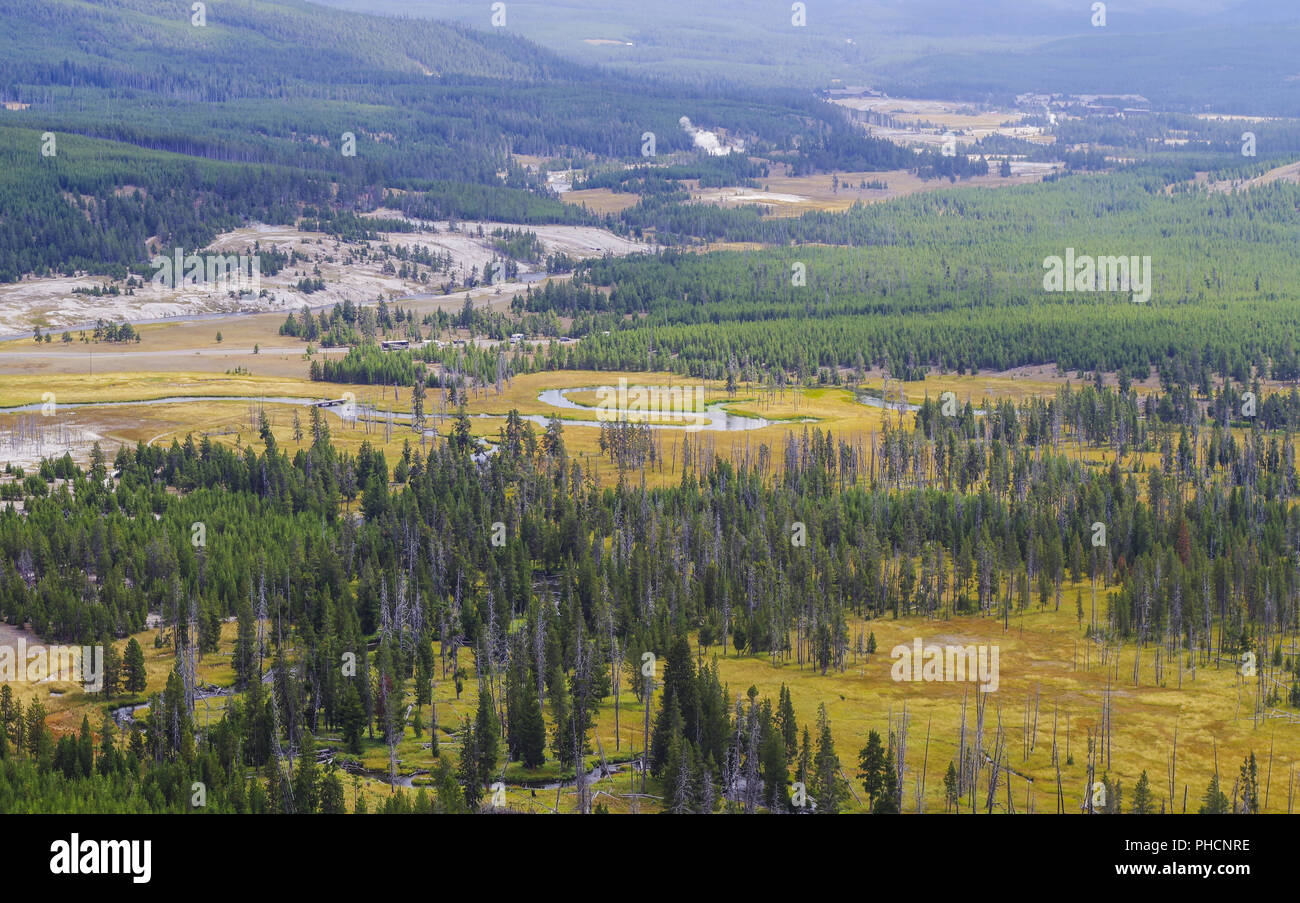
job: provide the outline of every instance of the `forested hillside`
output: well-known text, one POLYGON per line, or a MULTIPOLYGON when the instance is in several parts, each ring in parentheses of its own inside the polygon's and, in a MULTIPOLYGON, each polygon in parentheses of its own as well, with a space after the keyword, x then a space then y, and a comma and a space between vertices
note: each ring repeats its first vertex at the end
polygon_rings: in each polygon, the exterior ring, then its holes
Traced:
POLYGON ((917 195, 885 205, 856 206, 845 214, 811 213, 798 218, 759 218, 743 212, 704 207, 682 208, 681 217, 721 223, 721 236, 731 240, 808 244, 760 251, 646 255, 584 263, 574 283, 530 290, 524 309, 578 316, 593 334, 555 364, 618 370, 656 365, 715 379, 729 372, 780 372, 833 379, 838 369, 892 364, 894 371, 996 369, 1054 361, 1064 369, 1122 371, 1141 380, 1152 365, 1205 386, 1211 372, 1246 379, 1253 368, 1289 381, 1299 376, 1293 307, 1300 279, 1295 258, 1278 252, 1300 241, 1300 187, 1281 182, 1236 194, 1214 194, 1179 183, 1191 168, 1150 166, 1119 174, 1071 176, 1036 186, 917 195), (1132 291, 1054 293, 1043 290, 1044 260, 1070 248, 1079 254, 1151 257, 1152 291, 1149 302, 1132 304, 1132 291))
POLYGON ((317 204, 328 183, 340 209, 371 209, 393 188, 405 191, 396 204, 411 215, 531 222, 588 222, 594 217, 552 199, 539 178, 514 163, 511 153, 641 160, 643 133, 654 133, 658 155, 691 150, 694 141, 678 122, 684 115, 701 128, 725 128, 744 135, 758 146, 790 151, 800 139, 839 124, 843 114, 803 93, 731 90, 721 95, 705 84, 640 79, 570 63, 516 36, 424 21, 409 22, 318 10, 298 0, 260 0, 212 5, 203 26, 192 25, 189 11, 171 3, 131 0, 95 7, 63 0, 36 5, 2 0, 0 15, 0 99, 20 109, 0 110, 0 154, 4 155, 5 224, 20 231, 0 265, 0 281, 28 273, 143 260, 140 221, 147 220, 165 242, 194 245, 241 218, 291 222, 301 210, 285 199, 317 204), (58 240, 49 227, 76 216, 99 222, 96 241, 58 240), (194 189, 210 203, 182 212, 178 199, 194 189), (88 215, 59 204, 70 195, 82 195, 88 215), (79 143, 71 134, 109 140, 114 144, 79 143), (54 153, 45 153, 44 132, 55 133, 54 153), (355 153, 345 153, 344 134, 355 137, 355 153), (209 161, 237 165, 240 169, 212 167, 209 161), (117 202, 121 215, 103 212, 117 202))
MULTIPOLYGON (((1021 91, 1142 94, 1162 109, 1290 116, 1300 115, 1300 86, 1293 77, 1297 29, 1291 0, 1135 0, 1108 4, 1104 26, 1096 26, 1092 0, 983 0, 959 4, 938 0, 827 0, 805 5, 804 25, 796 25, 792 3, 755 4, 749 0, 723 0, 709 4, 672 0, 650 5, 602 0, 568 0, 560 6, 545 0, 515 0, 502 30, 525 36, 577 60, 598 62, 630 71, 683 74, 754 85, 822 87, 835 78, 848 85, 871 84, 897 97, 946 97, 975 102, 1009 103, 1021 91)), ((447 19, 487 28, 489 9, 452 0, 322 0, 331 6, 392 15, 447 19)))

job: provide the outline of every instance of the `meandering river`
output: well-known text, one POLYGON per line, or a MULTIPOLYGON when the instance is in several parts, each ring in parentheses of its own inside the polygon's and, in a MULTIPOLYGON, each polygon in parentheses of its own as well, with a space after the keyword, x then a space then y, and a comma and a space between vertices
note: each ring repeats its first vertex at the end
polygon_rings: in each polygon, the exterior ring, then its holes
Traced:
MULTIPOLYGON (((209 402, 239 402, 293 405, 305 407, 318 406, 340 418, 382 423, 391 418, 394 423, 411 423, 411 414, 397 412, 389 413, 355 402, 350 407, 341 399, 333 399, 275 396, 213 395, 207 396, 183 395, 131 401, 85 402, 63 403, 58 407, 69 409, 95 408, 148 407, 209 402)), ((760 429, 772 425, 772 421, 763 418, 735 415, 724 410, 722 402, 706 405, 703 413, 682 415, 683 422, 648 423, 651 429, 728 432, 760 429)), ((579 404, 568 397, 569 393, 609 389, 613 387, 587 387, 589 388, 548 389, 539 393, 538 400, 556 409, 588 411, 595 415, 607 413, 623 418, 629 413, 626 409, 604 408, 579 404)), ((36 413, 42 410, 42 402, 0 409, 0 414, 36 413)), ((603 423, 600 419, 584 420, 565 419, 564 425, 600 427, 603 423)), ((521 418, 545 426, 550 418, 542 414, 526 414, 521 418)), ((478 419, 498 418, 504 415, 480 413, 472 416, 478 419)), ((441 419, 435 414, 430 414, 428 419, 441 419)), ((790 422, 813 422, 805 419, 790 422)))

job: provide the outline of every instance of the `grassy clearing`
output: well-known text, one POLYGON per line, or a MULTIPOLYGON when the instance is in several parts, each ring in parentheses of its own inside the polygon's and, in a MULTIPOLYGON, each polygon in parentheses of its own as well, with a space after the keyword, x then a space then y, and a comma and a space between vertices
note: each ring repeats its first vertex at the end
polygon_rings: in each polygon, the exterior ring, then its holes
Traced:
MULTIPOLYGON (((472 390, 467 407, 472 435, 494 443, 510 409, 528 415, 560 417, 569 454, 595 469, 603 486, 618 483, 619 471, 599 449, 599 428, 572 422, 595 420, 594 411, 557 408, 539 399, 546 389, 577 389, 568 396, 579 404, 594 406, 599 400, 594 388, 627 380, 628 385, 687 389, 703 384, 707 405, 720 403, 731 414, 771 421, 765 428, 732 432, 665 430, 654 433, 663 461, 645 475, 649 486, 673 485, 681 478, 677 468, 683 441, 737 461, 755 453, 760 443, 779 449, 791 431, 830 430, 838 440, 865 446, 883 431, 886 418, 896 425, 901 414, 858 402, 855 388, 829 386, 771 391, 743 382, 730 397, 720 382, 694 380, 670 373, 548 371, 514 377, 498 393, 494 386, 472 390)), ((248 401, 219 401, 64 410, 57 415, 73 425, 101 436, 109 455, 117 442, 166 444, 192 433, 236 446, 260 442, 252 408, 265 408, 278 443, 291 455, 311 439, 294 440, 292 424, 295 411, 305 431, 310 415, 305 407, 261 401, 271 397, 335 398, 351 391, 359 404, 399 414, 411 412, 411 389, 307 381, 302 376, 232 375, 190 371, 77 374, 22 373, 6 377, 0 387, 0 407, 39 403, 44 392, 54 392, 59 404, 142 401, 173 396, 245 396, 248 401)), ((912 404, 953 391, 959 403, 976 406, 1004 398, 1017 402, 1054 393, 1068 378, 1037 374, 929 375, 925 380, 901 383, 902 392, 912 404)), ((328 413, 331 434, 341 447, 355 451, 364 441, 383 449, 391 465, 408 439, 418 447, 420 437, 407 425, 394 422, 390 438, 383 424, 347 423, 328 413)), ((431 391, 426 408, 440 441, 451 433, 451 419, 436 419, 438 394, 431 391)), ((1082 449, 1083 458, 1107 464, 1113 456, 1095 449, 1082 449)), ((880 392, 883 380, 870 375, 860 388, 880 392)), ((902 413, 902 423, 911 424, 911 413, 902 413)), ((0 427, 10 419, 0 414, 0 427)))

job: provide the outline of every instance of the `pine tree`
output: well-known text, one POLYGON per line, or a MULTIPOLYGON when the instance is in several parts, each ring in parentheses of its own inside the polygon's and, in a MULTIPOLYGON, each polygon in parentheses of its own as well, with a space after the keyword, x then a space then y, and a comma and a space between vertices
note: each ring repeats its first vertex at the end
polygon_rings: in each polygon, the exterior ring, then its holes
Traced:
POLYGON ((814 761, 814 781, 813 794, 818 803, 818 812, 824 814, 835 814, 839 812, 846 794, 840 774, 841 766, 835 751, 834 744, 824 703, 819 706, 818 715, 819 736, 814 761))
POLYGON ((466 804, 472 812, 476 812, 480 810, 483 788, 479 769, 480 755, 473 727, 466 722, 463 731, 464 738, 457 769, 457 776, 466 804))
MULTIPOLYGON (((26 748, 26 719, 21 700, 15 699, 13 703, 12 730, 11 738, 15 747, 15 752, 21 755, 26 748)), ((3 689, 8 689, 7 684, 3 689)))
POLYGON ((880 793, 873 807, 873 812, 877 814, 897 814, 899 810, 899 791, 892 735, 882 767, 882 785, 880 793))
POLYGON ((1260 812, 1260 805, 1258 789, 1258 769, 1255 755, 1252 751, 1248 757, 1244 759, 1240 771, 1239 789, 1240 793, 1240 814, 1255 814, 1260 812))
POLYGON ((684 723, 679 707, 665 695, 661 699, 661 705, 652 734, 650 752, 650 773, 659 777, 671 763, 671 738, 684 735, 684 723))
POLYGON ((435 809, 440 813, 457 814, 468 811, 465 796, 459 784, 448 761, 444 758, 439 761, 433 777, 436 795, 435 809))
POLYGON ((14 724, 17 717, 15 709, 16 705, 12 690, 9 684, 0 685, 0 729, 9 729, 10 736, 13 736, 12 730, 9 726, 14 724))
POLYGON ((564 765, 571 764, 573 757, 572 738, 567 734, 565 729, 570 720, 570 705, 567 684, 562 671, 558 665, 552 671, 549 686, 553 725, 551 749, 557 760, 564 765))
POLYGON ((342 814, 346 813, 346 807, 343 783, 335 768, 332 767, 320 782, 319 811, 323 814, 342 814))
POLYGON ((357 754, 362 753, 362 737, 366 720, 360 697, 355 681, 347 680, 344 687, 339 712, 339 722, 342 728, 343 738, 350 752, 357 754))
MULTIPOLYGON (((803 784, 806 791, 811 795, 810 782, 812 763, 812 753, 810 733, 806 727, 802 731, 801 741, 796 772, 798 776, 798 781, 803 784)), ((816 803, 815 797, 812 802, 816 803)))
POLYGON ((39 762, 46 760, 44 754, 52 745, 48 729, 45 725, 46 711, 42 703, 34 699, 28 706, 26 714, 25 735, 27 754, 39 762))
POLYGON ((877 731, 871 730, 865 747, 859 752, 859 762, 860 770, 857 776, 861 781, 868 798, 868 807, 874 811, 877 798, 881 796, 884 789, 884 775, 885 757, 881 737, 877 731))
POLYGON ((310 731, 305 729, 300 732, 300 747, 293 784, 293 797, 295 810, 300 813, 314 813, 319 805, 319 789, 320 777, 315 755, 314 737, 310 731))
POLYGON ((431 708, 430 725, 430 756, 436 759, 440 757, 439 732, 436 710, 436 705, 431 708))
POLYGON ((959 781, 956 769, 951 760, 944 778, 945 802, 945 812, 953 811, 957 808, 959 800, 958 787, 959 781))
POLYGON ((232 664, 235 674, 235 684, 238 689, 245 689, 251 682, 261 679, 257 672, 256 637, 254 615, 251 603, 247 600, 242 599, 237 607, 237 635, 232 664))
POLYGON ((100 774, 108 775, 117 771, 119 754, 115 746, 117 729, 116 723, 110 713, 105 712, 101 730, 100 748, 97 765, 100 774))
POLYGON ((692 786, 695 767, 692 744, 678 733, 674 733, 669 739, 668 748, 668 760, 663 775, 663 782, 665 797, 665 810, 670 813, 680 814, 692 811, 695 801, 695 796, 692 786))
POLYGON ((101 692, 105 698, 111 698, 121 692, 123 660, 115 645, 110 639, 105 639, 102 644, 104 651, 103 676, 101 692))
POLYGON ((146 755, 144 736, 143 730, 133 728, 130 732, 131 736, 128 742, 128 751, 129 755, 128 764, 131 764, 131 759, 138 763, 143 761, 146 755))
POLYGON ((784 740, 773 725, 769 727, 762 741, 760 752, 762 764, 762 777, 764 788, 764 801, 769 810, 776 812, 788 812, 787 786, 789 778, 787 752, 784 740))
POLYGON ((671 643, 664 675, 663 705, 667 706, 670 700, 675 703, 681 713, 683 724, 683 736, 694 741, 699 735, 700 708, 694 663, 689 640, 684 633, 678 633, 671 643))
POLYGON ((481 686, 474 734, 476 742, 478 776, 480 784, 487 786, 495 774, 499 751, 500 727, 490 694, 486 686, 481 686))
POLYGON ((84 716, 80 729, 77 741, 77 751, 81 775, 88 776, 93 775, 94 755, 94 743, 89 723, 88 716, 84 716))
POLYGON ((1202 814, 1227 814, 1230 810, 1230 801, 1220 788, 1219 776, 1215 773, 1211 778, 1203 799, 1203 804, 1198 811, 1202 814))
POLYGON ((799 732, 790 691, 783 683, 780 690, 777 716, 786 750, 787 759, 794 757, 798 750, 799 732))
POLYGON ((1155 811, 1149 786, 1149 779, 1144 769, 1134 789, 1133 803, 1130 812, 1134 814, 1150 814, 1155 811))
POLYGON ((546 729, 540 702, 534 689, 537 684, 531 669, 528 673, 528 686, 523 689, 520 699, 519 724, 518 730, 520 759, 526 768, 536 768, 545 763, 546 737, 546 729))
POLYGON ((144 654, 142 648, 133 636, 127 643, 123 665, 125 690, 129 693, 136 694, 144 692, 147 685, 146 679, 147 675, 144 654))

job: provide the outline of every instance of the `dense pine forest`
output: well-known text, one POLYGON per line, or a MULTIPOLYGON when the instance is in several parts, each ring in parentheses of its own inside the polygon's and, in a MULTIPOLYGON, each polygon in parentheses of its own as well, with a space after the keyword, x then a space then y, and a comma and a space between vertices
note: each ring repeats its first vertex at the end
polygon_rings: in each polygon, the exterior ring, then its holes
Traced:
MULTIPOLYGON (((415 796, 394 797, 392 812, 475 809, 508 762, 571 764, 588 752, 592 707, 624 684, 649 690, 654 724, 648 762, 669 811, 788 809, 786 782, 797 777, 828 812, 847 799, 825 715, 792 711, 785 700, 742 699, 716 675, 714 656, 759 655, 825 677, 868 653, 871 622, 910 616, 939 620, 976 612, 1009 623, 1033 608, 1077 606, 1079 636, 1107 650, 1134 644, 1171 672, 1232 665, 1249 651, 1272 680, 1259 682, 1262 707, 1300 707, 1300 674, 1293 650, 1300 615, 1300 519, 1292 432, 1230 429, 1169 397, 1140 404, 1135 393, 1086 386, 1043 399, 944 416, 929 402, 867 447, 813 428, 734 463, 712 456, 700 435, 663 439, 653 468, 673 473, 673 488, 597 487, 589 467, 569 457, 559 421, 541 430, 511 414, 488 458, 475 457, 464 416, 425 457, 410 447, 393 465, 367 444, 355 456, 335 450, 324 415, 312 408, 310 447, 289 459, 264 425, 261 447, 239 450, 205 440, 120 450, 113 462, 49 465, 25 482, 24 513, 0 512, 0 614, 53 640, 106 643, 141 628, 149 611, 161 612, 176 659, 166 690, 123 735, 109 723, 95 753, 87 729, 54 745, 38 711, 11 700, 0 720, 0 795, 9 811, 74 808, 180 812, 191 779, 206 782, 216 811, 342 811, 342 776, 317 764, 314 737, 330 731, 358 751, 363 733, 395 747, 411 729, 459 749, 415 796), (194 657, 216 649, 221 622, 237 621, 235 701, 220 722, 202 731, 193 723, 194 657), (432 681, 455 676, 470 666, 480 684, 474 724, 440 724, 424 707, 432 681), (1152 454, 1137 472, 1092 465, 1083 448, 1152 454), (661 683, 644 684, 640 668, 646 652, 667 660, 661 683), (398 711, 407 697, 419 708, 413 720, 398 711), (205 524, 206 543, 191 542, 195 523, 205 524)), ((142 689, 139 654, 111 655, 104 704, 142 689)), ((983 765, 957 761, 952 805, 968 797, 983 765)), ((903 790, 892 780, 882 811, 901 811, 903 790)), ((1238 396, 1225 393, 1211 407, 1227 413, 1238 396)))
POLYGON ((530 290, 523 308, 575 317, 593 334, 554 361, 555 366, 608 369, 667 369, 718 379, 728 372, 838 380, 841 370, 890 364, 896 372, 997 370, 1050 361, 1067 370, 1124 372, 1139 380, 1153 368, 1205 387, 1211 373, 1246 381, 1253 371, 1287 381, 1298 377, 1294 318, 1287 304, 1300 277, 1294 257, 1278 251, 1294 244, 1300 227, 1300 192, 1294 184, 1276 183, 1233 195, 1181 187, 1192 170, 1152 165, 1121 173, 1070 176, 1049 183, 991 191, 935 192, 834 214, 764 219, 752 213, 697 206, 688 215, 731 222, 727 238, 807 245, 741 252, 663 253, 584 262, 571 282, 530 290), (1070 248, 1081 255, 1150 257, 1151 300, 1132 304, 1132 291, 1045 292, 1043 261, 1070 248))

